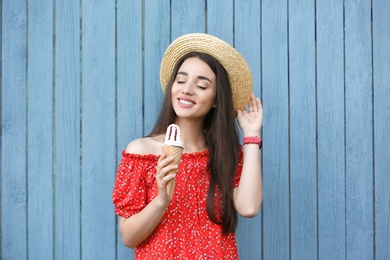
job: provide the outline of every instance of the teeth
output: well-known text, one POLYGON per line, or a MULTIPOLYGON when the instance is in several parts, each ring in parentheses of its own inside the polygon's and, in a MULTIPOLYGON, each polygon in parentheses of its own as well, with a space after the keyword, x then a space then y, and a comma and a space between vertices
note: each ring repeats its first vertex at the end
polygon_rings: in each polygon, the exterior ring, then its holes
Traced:
POLYGON ((180 100, 181 103, 189 105, 193 104, 194 103, 184 100, 180 100))

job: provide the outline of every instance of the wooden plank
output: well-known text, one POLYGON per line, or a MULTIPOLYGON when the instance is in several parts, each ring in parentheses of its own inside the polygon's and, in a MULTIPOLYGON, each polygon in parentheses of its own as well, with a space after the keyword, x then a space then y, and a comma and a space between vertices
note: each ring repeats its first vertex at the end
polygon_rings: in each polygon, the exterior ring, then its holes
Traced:
POLYGON ((65 0, 55 0, 55 7, 55 123, 55 189, 54 193, 55 199, 55 259, 80 259, 81 255, 81 225, 80 221, 81 217, 81 178, 80 159, 81 155, 80 146, 80 89, 81 85, 80 80, 80 4, 70 4, 65 0))
POLYGON ((372 137, 373 132, 372 121, 372 72, 371 39, 371 26, 370 1, 345 1, 345 61, 346 127, 346 233, 347 259, 373 259, 373 173, 373 139, 368 137, 372 137))
POLYGON ((163 97, 163 93, 161 89, 160 78, 159 73, 161 60, 165 50, 171 42, 170 37, 170 0, 163 0, 161 1, 145 1, 144 41, 144 65, 143 70, 145 74, 144 79, 144 134, 149 134, 153 127, 160 111, 163 97))
POLYGON ((389 15, 390 11, 390 1, 382 0, 384 1, 373 1, 373 44, 374 98, 374 144, 375 202, 375 244, 374 246, 376 259, 390 259, 390 188, 390 152, 389 148, 390 144, 390 138, 389 134, 390 124, 390 78, 389 74, 390 68, 390 19, 389 15))
POLYGON ((183 34, 200 32, 201 33, 205 32, 206 28, 206 1, 180 0, 172 0, 171 9, 172 11, 171 20, 172 25, 171 32, 172 41, 183 34))
POLYGON ((263 208, 263 259, 289 259, 290 244, 289 237, 289 190, 288 173, 289 169, 288 122, 288 55, 287 6, 284 0, 268 0, 262 2, 262 20, 261 24, 262 32, 262 98, 264 113, 264 126, 262 131, 263 139, 263 190, 264 195, 263 208))
POLYGON ((53 257, 53 242, 42 243, 42 241, 53 241, 53 178, 53 115, 53 6, 52 2, 42 1, 28 2, 28 83, 28 115, 28 179, 28 252, 28 258, 35 259, 49 259, 53 257))
MULTIPOLYGON (((261 47, 260 18, 261 10, 260 1, 254 0, 250 1, 235 1, 234 12, 234 46, 242 55, 246 60, 251 70, 253 79, 253 92, 255 96, 260 97, 261 93, 260 87, 261 81, 260 77, 261 73, 261 47)), ((254 218, 239 218, 239 227, 237 231, 237 243, 238 245, 240 258, 245 259, 259 259, 261 256, 262 248, 261 229, 262 223, 261 219, 262 211, 254 218)))
POLYGON ((234 29, 233 31, 234 23, 234 5, 233 0, 214 0, 212 1, 207 1, 206 16, 207 17, 206 24, 207 27, 206 30, 207 33, 218 37, 232 44, 233 44, 233 39, 234 29))
POLYGON ((26 189, 27 185, 26 181, 27 159, 27 116, 26 112, 27 108, 26 98, 27 94, 27 43, 26 38, 27 30, 26 1, 16 0, 2 3, 2 51, 1 82, 2 90, 1 97, 2 101, 1 120, 2 129, 1 136, 1 225, 1 259, 27 259, 27 198, 26 189))
POLYGON ((83 259, 114 259, 116 254, 115 248, 116 232, 116 224, 111 197, 116 161, 115 97, 116 92, 115 77, 115 2, 111 1, 102 2, 82 1, 82 181, 82 221, 82 242, 82 250, 81 255, 83 259))
POLYGON ((343 29, 343 2, 331 3, 327 1, 318 1, 316 6, 317 28, 317 111, 318 133, 318 241, 319 258, 340 259, 345 259, 345 153, 344 146, 345 142, 344 131, 344 72, 343 29))
POLYGON ((118 88, 117 93, 118 117, 117 121, 118 127, 118 156, 121 157, 121 151, 126 148, 127 144, 132 140, 141 137, 143 132, 143 122, 142 118, 143 108, 142 100, 143 76, 143 55, 142 51, 143 45, 142 16, 142 0, 134 1, 130 2, 125 0, 118 1, 117 16, 117 40, 118 44, 117 49, 117 74, 118 88))
POLYGON ((289 68, 290 90, 289 95, 290 116, 289 120, 290 130, 290 190, 291 238, 291 259, 313 259, 317 258, 317 206, 316 137, 316 104, 315 67, 315 16, 314 1, 290 1, 288 6, 289 12, 289 68))
MULTIPOLYGON (((117 129, 118 135, 117 160, 118 164, 122 156, 121 152, 131 140, 142 137, 143 133, 143 120, 142 116, 143 110, 143 35, 142 27, 143 11, 143 0, 133 1, 121 0, 117 2, 117 97, 117 129)), ((132 250, 124 246, 121 240, 119 231, 117 229, 117 259, 133 259, 133 254, 132 250)))

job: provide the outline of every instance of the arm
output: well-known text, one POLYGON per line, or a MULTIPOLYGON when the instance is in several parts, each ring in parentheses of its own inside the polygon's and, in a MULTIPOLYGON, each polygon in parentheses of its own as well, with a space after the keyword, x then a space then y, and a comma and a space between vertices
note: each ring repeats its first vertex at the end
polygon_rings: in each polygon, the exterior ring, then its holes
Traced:
POLYGON ((260 209, 262 201, 263 196, 262 181, 262 175, 260 157, 259 146, 255 144, 247 144, 243 146, 244 157, 243 162, 243 166, 239 186, 234 189, 234 199, 235 207, 237 211, 241 216, 246 217, 255 217, 260 209))
MULTIPOLYGON (((243 166, 239 186, 234 189, 234 202, 236 210, 241 216, 248 217, 252 217, 256 216, 260 209, 263 196, 261 163, 259 146, 256 144, 245 144, 243 147, 244 158, 243 159, 243 166)), ((263 113, 261 103, 259 99, 252 96, 248 106, 248 112, 244 111, 238 111, 238 121, 240 126, 243 131, 244 137, 255 136, 260 137, 260 132, 262 124, 263 113)))
MULTIPOLYGON (((157 162, 156 179, 158 187, 158 195, 144 208, 138 213, 133 215, 128 218, 120 217, 119 220, 119 228, 123 244, 131 248, 134 248, 144 241, 154 230, 160 222, 174 194, 167 195, 167 184, 169 180, 175 178, 175 174, 165 175, 172 170, 177 169, 177 165, 167 165, 173 160, 172 156, 167 158, 165 154, 162 154, 157 162)), ((131 148, 126 151, 132 152, 131 148)))
POLYGON ((147 238, 153 231, 159 223, 165 212, 167 205, 157 197, 149 203, 143 210, 127 219, 123 217, 119 217, 119 228, 123 244, 131 248, 135 248, 137 246, 147 238))

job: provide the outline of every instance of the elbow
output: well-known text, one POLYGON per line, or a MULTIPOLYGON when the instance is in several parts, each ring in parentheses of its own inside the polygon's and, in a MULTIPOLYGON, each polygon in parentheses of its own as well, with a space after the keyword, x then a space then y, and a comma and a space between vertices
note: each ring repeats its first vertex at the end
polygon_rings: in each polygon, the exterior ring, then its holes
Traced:
POLYGON ((140 242, 136 240, 136 239, 131 233, 127 232, 122 232, 122 230, 120 230, 121 240, 124 245, 129 248, 133 249, 137 247, 140 243, 140 242))
POLYGON ((134 243, 136 242, 131 240, 131 239, 123 237, 124 236, 121 236, 122 242, 125 246, 130 248, 133 249, 137 247, 138 245, 138 243, 134 243))
POLYGON ((260 210, 256 207, 251 207, 253 208, 248 208, 240 211, 238 212, 240 216, 247 218, 253 218, 257 216, 260 210))
POLYGON ((248 205, 248 204, 243 207, 238 208, 237 211, 240 216, 247 218, 253 218, 257 216, 260 211, 262 204, 262 196, 260 196, 260 200, 252 204, 248 205))
POLYGON ((129 219, 128 218, 120 217, 119 222, 119 231, 121 238, 122 243, 127 247, 133 249, 137 247, 142 241, 138 240, 137 236, 135 236, 134 232, 131 231, 132 229, 129 224, 131 224, 129 219))

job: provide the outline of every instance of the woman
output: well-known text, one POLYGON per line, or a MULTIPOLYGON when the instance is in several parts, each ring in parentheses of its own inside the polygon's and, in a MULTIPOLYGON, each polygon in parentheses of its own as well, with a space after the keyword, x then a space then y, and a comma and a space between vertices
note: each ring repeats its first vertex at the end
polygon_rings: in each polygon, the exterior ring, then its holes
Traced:
POLYGON ((160 77, 165 96, 161 111, 154 128, 149 136, 132 141, 123 153, 123 157, 119 166, 113 193, 115 212, 120 216, 119 227, 123 243, 127 246, 135 249, 136 259, 239 259, 234 232, 237 226, 237 213, 245 217, 254 217, 259 211, 262 200, 262 188, 260 154, 261 140, 259 139, 263 115, 260 100, 252 95, 252 80, 249 68, 242 56, 229 44, 213 36, 205 34, 187 34, 175 40, 168 48, 164 55, 161 65, 160 77), (179 166, 169 164, 174 159, 161 153, 166 129, 173 122, 180 127, 184 149, 182 159, 179 166), (236 116, 244 137, 243 145, 240 144, 235 121, 236 116), (172 194, 167 194, 167 183, 174 178, 176 183, 172 194), (166 174, 173 170, 177 170, 176 174, 166 174), (244 110, 247 103, 248 111, 244 110))

